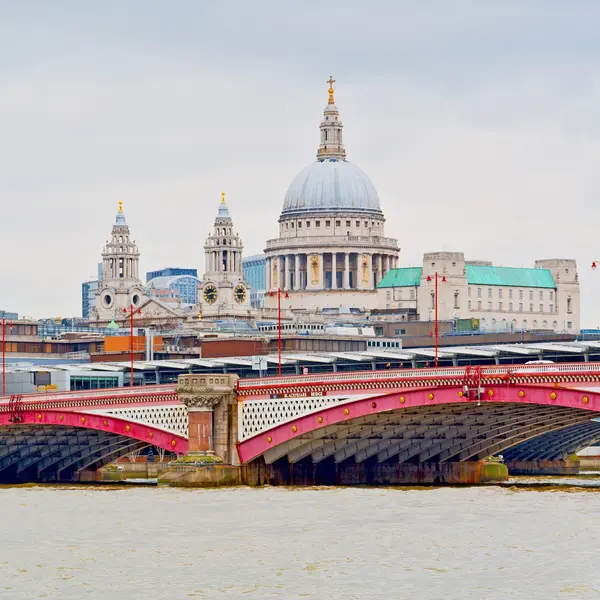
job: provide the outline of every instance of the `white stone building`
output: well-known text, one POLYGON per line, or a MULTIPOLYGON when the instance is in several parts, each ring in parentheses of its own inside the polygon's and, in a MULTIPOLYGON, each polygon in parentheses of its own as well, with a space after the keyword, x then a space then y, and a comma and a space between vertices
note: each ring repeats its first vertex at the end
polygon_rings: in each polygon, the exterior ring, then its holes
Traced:
MULTIPOLYGON (((342 124, 334 100, 333 79, 329 78, 329 98, 320 127, 320 141, 316 161, 300 172, 292 182, 286 194, 282 213, 279 219, 279 238, 266 241, 266 289, 272 291, 280 289, 289 295, 282 307, 286 309, 316 309, 345 307, 365 309, 376 308, 378 303, 377 284, 388 271, 396 266, 399 250, 397 240, 385 237, 383 215, 376 189, 364 172, 347 160, 342 137, 342 124)), ((266 296, 265 308, 275 308, 277 300, 276 295, 266 296)))
POLYGON ((491 331, 536 330, 566 331, 572 333, 578 332, 580 327, 580 294, 576 261, 568 259, 537 260, 533 268, 495 267, 491 263, 482 261, 465 261, 463 252, 437 252, 424 254, 422 267, 397 268, 390 270, 378 285, 379 307, 383 309, 400 309, 416 315, 419 320, 434 320, 436 303, 435 286, 435 274, 438 273, 438 319, 443 320, 472 318, 479 319, 481 329, 491 331))
POLYGON ((200 285, 198 297, 198 311, 203 319, 220 318, 250 318, 253 314, 250 298, 251 291, 250 286, 245 280, 242 268, 242 261, 243 243, 238 233, 234 233, 233 225, 223 193, 217 216, 214 223, 213 232, 208 235, 205 245, 205 271, 200 285))

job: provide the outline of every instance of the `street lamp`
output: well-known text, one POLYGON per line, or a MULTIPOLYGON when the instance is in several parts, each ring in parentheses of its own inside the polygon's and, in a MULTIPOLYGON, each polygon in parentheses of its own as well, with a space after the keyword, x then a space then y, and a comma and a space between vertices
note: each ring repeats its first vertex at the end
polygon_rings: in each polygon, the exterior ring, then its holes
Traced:
MULTIPOLYGON (((435 274, 435 338, 435 367, 438 368, 439 332, 438 305, 438 272, 436 269, 435 274)), ((445 275, 442 275, 441 282, 446 284, 446 279, 445 275)), ((433 281, 431 275, 427 275, 427 281, 429 282, 433 281)))
MULTIPOLYGON (((6 319, 2 317, 2 396, 6 396, 6 339, 5 341, 6 333, 6 319)), ((12 323, 8 323, 8 324, 12 332, 13 325, 12 323)))
MULTIPOLYGON (((269 292, 270 298, 277 294, 277 301, 278 323, 278 376, 281 376, 281 326, 281 298, 282 290, 279 288, 276 289, 278 290, 269 292)), ((286 291, 284 294, 284 298, 289 298, 289 295, 286 291)))
POLYGON ((123 310, 124 313, 129 316, 130 326, 130 382, 131 380, 130 386, 133 387, 134 385, 134 362, 133 339, 133 318, 134 314, 141 314, 141 309, 134 307, 131 303, 129 309, 125 308, 123 310))

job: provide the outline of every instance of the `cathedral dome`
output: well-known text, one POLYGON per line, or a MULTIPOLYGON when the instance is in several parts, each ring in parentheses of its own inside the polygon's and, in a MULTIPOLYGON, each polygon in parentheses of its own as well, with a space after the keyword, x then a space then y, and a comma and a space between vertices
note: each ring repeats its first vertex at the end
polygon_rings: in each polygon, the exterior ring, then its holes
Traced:
POLYGON ((305 168, 294 178, 285 196, 282 216, 290 216, 315 212, 353 212, 381 214, 380 204, 377 192, 373 184, 366 174, 357 166, 341 158, 332 157, 316 161, 305 168))

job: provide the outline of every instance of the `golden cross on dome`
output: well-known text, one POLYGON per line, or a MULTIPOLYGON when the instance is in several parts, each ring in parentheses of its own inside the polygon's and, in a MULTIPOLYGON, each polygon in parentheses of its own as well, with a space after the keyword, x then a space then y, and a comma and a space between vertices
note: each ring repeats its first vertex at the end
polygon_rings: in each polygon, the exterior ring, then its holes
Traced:
POLYGON ((221 203, 225 204, 226 203, 225 198, 225 192, 221 192, 221 203))
POLYGON ((331 75, 329 79, 327 82, 329 84, 329 88, 328 93, 329 93, 328 104, 334 104, 334 92, 333 85, 336 81, 331 75))

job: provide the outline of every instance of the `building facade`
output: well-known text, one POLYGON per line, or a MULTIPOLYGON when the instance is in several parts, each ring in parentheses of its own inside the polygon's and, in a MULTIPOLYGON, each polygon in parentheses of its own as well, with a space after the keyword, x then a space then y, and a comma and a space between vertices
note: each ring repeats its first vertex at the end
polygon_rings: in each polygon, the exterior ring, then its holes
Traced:
POLYGON ((157 298, 164 302, 177 305, 188 305, 192 306, 198 304, 198 290, 201 282, 199 278, 191 275, 177 275, 173 276, 161 276, 150 280, 146 285, 146 292, 149 297, 157 298))
POLYGON ((146 273, 146 282, 149 283, 153 279, 160 277, 172 277, 177 276, 186 275, 198 278, 198 273, 197 269, 185 268, 180 268, 170 267, 163 269, 152 271, 146 273))
POLYGON ((250 299, 252 308, 263 308, 266 290, 266 256, 263 254, 242 258, 242 268, 244 277, 251 287, 250 299))
POLYGON ((213 232, 209 235, 204 246, 205 254, 205 272, 200 283, 197 309, 202 318, 250 317, 252 313, 250 300, 251 288, 249 284, 245 279, 242 267, 243 242, 233 228, 233 222, 230 216, 224 193, 222 193, 221 203, 214 224, 213 232))
MULTIPOLYGON (((339 307, 360 308, 376 308, 378 300, 376 286, 389 270, 397 266, 399 249, 397 240, 385 237, 384 226, 385 221, 376 189, 365 173, 347 160, 342 135, 343 126, 334 99, 333 81, 330 77, 328 102, 320 126, 320 142, 317 153, 317 160, 301 171, 292 182, 285 196, 283 209, 279 221, 279 238, 266 241, 266 289, 272 291, 278 288, 289 293, 285 308, 295 309, 306 308, 318 309, 339 307)), ((266 295, 265 307, 275 308, 276 297, 266 295)))
POLYGON ((90 310, 90 321, 105 322, 115 319, 122 319, 124 314, 132 308, 138 308, 146 298, 144 287, 139 278, 139 250, 131 235, 123 210, 122 202, 119 200, 119 207, 110 237, 102 251, 102 275, 96 293, 96 300, 94 308, 90 310))
POLYGON ((439 320, 445 320, 474 318, 479 320, 481 331, 545 330, 559 332, 578 333, 580 326, 580 294, 576 260, 558 259, 537 260, 532 268, 497 267, 486 261, 465 261, 463 252, 439 252, 424 254, 422 267, 399 268, 390 270, 378 285, 380 307, 388 309, 405 309, 414 313, 421 320, 434 320, 436 305, 436 271, 438 275, 437 306, 439 320))

